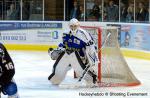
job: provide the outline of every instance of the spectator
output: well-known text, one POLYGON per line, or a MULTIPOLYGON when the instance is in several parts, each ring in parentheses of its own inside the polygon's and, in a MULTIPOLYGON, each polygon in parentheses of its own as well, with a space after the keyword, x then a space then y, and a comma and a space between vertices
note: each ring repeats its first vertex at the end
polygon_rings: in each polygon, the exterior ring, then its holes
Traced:
POLYGON ((80 8, 79 20, 82 21, 84 20, 84 9, 82 5, 80 5, 79 10, 80 8))
POLYGON ((126 5, 122 2, 121 1, 120 8, 121 8, 120 11, 120 20, 121 22, 125 22, 126 20, 127 13, 127 9, 126 5))
MULTIPOLYGON (((103 13, 103 21, 106 21, 107 19, 107 8, 108 4, 107 6, 108 3, 104 2, 103 13)), ((102 11, 101 10, 101 12, 102 12, 102 11)))
POLYGON ((150 10, 149 12, 149 7, 146 8, 147 12, 145 18, 145 22, 149 22, 149 14, 150 10))
POLYGON ((118 21, 119 12, 118 7, 116 4, 115 5, 113 0, 110 0, 109 3, 108 7, 106 8, 107 20, 107 21, 112 22, 118 21))
POLYGON ((91 20, 91 15, 90 15, 92 11, 92 9, 94 5, 94 4, 93 0, 87 0, 89 1, 85 2, 85 12, 86 20, 89 20, 87 21, 91 20))
POLYGON ((100 17, 100 10, 98 0, 95 0, 94 5, 92 9, 91 15, 94 16, 95 20, 98 21, 100 17))
POLYGON ((139 2, 139 9, 137 13, 137 21, 141 21, 144 22, 145 21, 147 12, 143 2, 139 2))
POLYGON ((25 2, 22 2, 22 20, 29 20, 29 16, 30 14, 29 9, 30 11, 29 7, 29 3, 25 2))
POLYGON ((132 2, 130 2, 128 7, 127 10, 127 14, 126 21, 129 22, 133 22, 134 20, 134 3, 132 2))
POLYGON ((30 6, 29 7, 30 9, 29 20, 42 20, 43 16, 42 15, 42 8, 43 10, 42 1, 40 0, 33 0, 31 1, 30 2, 30 6))
POLYGON ((74 18, 79 19, 80 10, 78 5, 77 1, 74 1, 73 4, 73 9, 71 10, 70 19, 74 18))
POLYGON ((20 9, 16 9, 14 4, 12 4, 11 3, 10 8, 11 9, 7 10, 7 15, 6 19, 9 20, 18 20, 19 16, 18 18, 19 10, 20 9))

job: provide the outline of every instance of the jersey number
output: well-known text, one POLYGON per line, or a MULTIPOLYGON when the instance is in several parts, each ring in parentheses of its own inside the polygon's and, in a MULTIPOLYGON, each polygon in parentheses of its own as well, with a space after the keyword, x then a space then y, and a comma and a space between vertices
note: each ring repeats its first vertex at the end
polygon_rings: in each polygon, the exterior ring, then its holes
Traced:
POLYGON ((14 67, 12 63, 10 62, 5 65, 5 66, 7 69, 8 70, 15 68, 14 67))

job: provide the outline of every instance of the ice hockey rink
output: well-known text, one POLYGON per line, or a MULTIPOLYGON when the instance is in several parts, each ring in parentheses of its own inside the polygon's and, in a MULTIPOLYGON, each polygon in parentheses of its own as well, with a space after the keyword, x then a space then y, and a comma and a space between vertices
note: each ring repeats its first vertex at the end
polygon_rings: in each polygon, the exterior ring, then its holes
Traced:
MULTIPOLYGON (((54 62, 50 58, 47 52, 45 51, 12 51, 12 50, 8 52, 11 56, 14 62, 16 70, 15 79, 18 86, 18 87, 20 98, 101 98, 99 97, 106 98, 150 98, 150 76, 149 78, 150 72, 150 61, 146 60, 137 59, 129 58, 125 58, 129 66, 136 77, 141 81, 141 85, 133 87, 113 87, 93 88, 79 88, 71 89, 60 88, 56 86, 51 85, 47 78, 50 74, 52 70, 52 66, 54 62), (133 93, 140 93, 144 95, 136 95, 135 96, 131 95, 133 93), (112 96, 111 93, 115 93, 112 96)), ((76 83, 76 81, 78 81, 73 79, 73 71, 69 71, 67 75, 67 76, 63 82, 65 83, 70 82, 76 83)), ((2 98, 7 98, 7 96, 2 96, 2 98)))

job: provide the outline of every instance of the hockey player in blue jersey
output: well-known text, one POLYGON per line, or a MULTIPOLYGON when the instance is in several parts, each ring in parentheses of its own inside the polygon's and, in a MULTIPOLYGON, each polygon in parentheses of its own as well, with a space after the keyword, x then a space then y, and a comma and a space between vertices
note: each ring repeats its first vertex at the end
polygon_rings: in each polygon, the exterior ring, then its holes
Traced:
POLYGON ((3 44, 0 43, 0 98, 1 98, 1 92, 5 95, 9 96, 7 97, 10 98, 19 98, 19 96, 17 92, 17 86, 13 79, 13 77, 15 73, 14 63, 13 62, 6 49, 3 44))
MULTIPOLYGON (((51 56, 51 58, 55 60, 56 58, 56 61, 53 66, 53 70, 49 77, 48 78, 52 84, 54 84, 59 85, 64 79, 68 70, 69 70, 71 66, 75 71, 77 75, 77 76, 81 77, 85 68, 90 65, 91 66, 96 65, 99 62, 98 57, 96 53, 94 41, 93 40, 89 33, 88 33, 80 27, 80 24, 78 20, 74 18, 70 20, 69 25, 69 31, 64 32, 63 35, 62 39, 63 39, 62 43, 59 44, 57 49, 56 49, 51 52, 49 52, 51 56)), ((90 67, 88 71, 85 75, 83 79, 86 81, 86 84, 95 84, 97 81, 97 76, 94 70, 90 67)))

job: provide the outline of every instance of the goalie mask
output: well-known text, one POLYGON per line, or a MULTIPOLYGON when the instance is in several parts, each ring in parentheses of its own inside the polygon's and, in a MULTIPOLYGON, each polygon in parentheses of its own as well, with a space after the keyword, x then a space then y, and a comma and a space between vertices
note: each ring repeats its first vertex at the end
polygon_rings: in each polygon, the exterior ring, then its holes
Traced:
POLYGON ((74 19, 71 19, 69 23, 69 27, 72 33, 76 33, 76 32, 80 25, 79 21, 77 19, 73 18, 74 19))

